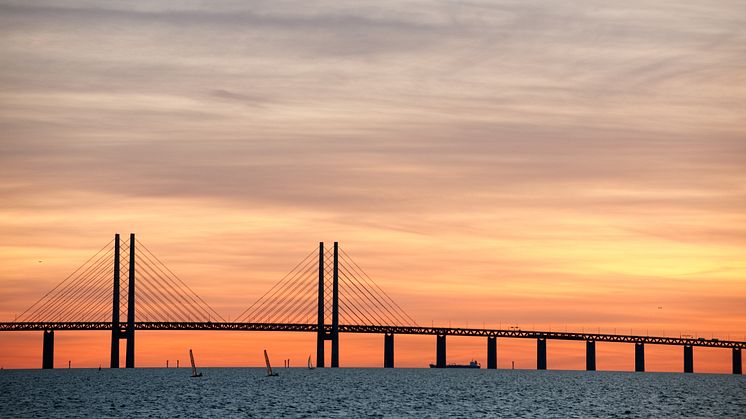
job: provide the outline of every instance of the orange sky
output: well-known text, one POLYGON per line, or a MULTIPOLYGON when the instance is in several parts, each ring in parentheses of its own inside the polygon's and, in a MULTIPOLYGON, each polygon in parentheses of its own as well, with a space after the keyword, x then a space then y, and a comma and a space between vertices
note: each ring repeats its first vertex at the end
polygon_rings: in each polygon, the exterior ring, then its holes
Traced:
MULTIPOLYGON (((360 2, 353 8, 332 4, 312 8, 288 2, 250 5, 227 3, 129 4, 2 1, 0 7, 0 232, 0 321, 11 321, 118 233, 132 232, 224 317, 237 316, 321 241, 338 241, 419 324, 591 330, 746 339, 746 85, 744 59, 746 16, 741 2, 636 2, 614 5, 488 2, 462 5, 360 2)), ((160 366, 194 348, 202 365, 259 365, 265 346, 276 357, 302 361, 315 350, 314 336, 304 334, 145 332, 138 334, 138 366, 160 366)), ((96 367, 109 357, 107 333, 57 333, 57 364, 96 367)), ((6 368, 37 368, 41 363, 41 333, 0 333, 0 365, 6 368)), ((373 366, 382 364, 383 336, 342 335, 342 365, 373 366)), ((396 337, 397 366, 424 366, 434 358, 435 337, 396 337)), ((535 342, 499 340, 499 367, 534 368, 535 342)), ((583 368, 583 343, 549 342, 549 368, 583 368)), ((634 363, 630 345, 599 343, 598 369, 630 370, 634 363)), ((449 361, 485 360, 485 339, 449 338, 449 361)), ((677 371, 682 369, 681 347, 648 347, 648 370, 677 371)), ((695 349, 695 370, 729 372, 730 350, 695 349)))

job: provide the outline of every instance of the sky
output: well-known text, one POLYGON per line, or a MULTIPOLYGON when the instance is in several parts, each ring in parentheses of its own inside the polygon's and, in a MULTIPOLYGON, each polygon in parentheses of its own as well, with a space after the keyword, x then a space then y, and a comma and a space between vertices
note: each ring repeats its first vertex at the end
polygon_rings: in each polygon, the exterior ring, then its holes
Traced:
MULTIPOLYGON (((223 317, 238 316, 320 242, 338 242, 419 324, 582 330, 746 340, 746 19, 743 1, 351 1, 179 1, 1 1, 0 15, 0 321, 11 321, 114 237, 132 232, 223 317)), ((166 359, 186 359, 186 348, 193 347, 203 366, 261 365, 263 347, 279 358, 303 360, 315 351, 314 336, 301 333, 140 332, 137 341, 138 366, 162 366, 166 359)), ((56 363, 93 368, 109 359, 107 333, 57 332, 56 363)), ((0 365, 6 368, 38 368, 41 363, 41 332, 0 333, 0 365)), ((342 366, 381 366, 383 336, 342 336, 342 366)), ((424 367, 435 359, 435 337, 396 336, 396 366, 424 367)), ((499 339, 499 367, 535 368, 535 342, 499 339)), ((549 342, 549 369, 583 369, 583 342, 549 342)), ((597 344, 599 369, 632 370, 633 347, 622 344, 597 344)), ((484 338, 449 338, 448 361, 486 360, 484 338)), ((647 347, 649 370, 680 371, 683 357, 680 347, 647 347)), ((696 371, 729 372, 730 351, 695 348, 696 371)))

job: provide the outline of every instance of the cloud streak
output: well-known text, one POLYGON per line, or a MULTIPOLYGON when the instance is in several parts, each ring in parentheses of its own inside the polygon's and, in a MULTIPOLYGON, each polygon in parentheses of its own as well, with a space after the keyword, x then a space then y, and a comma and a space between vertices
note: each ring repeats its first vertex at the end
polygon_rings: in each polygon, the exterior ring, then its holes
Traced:
POLYGON ((746 16, 742 2, 628 2, 624 4, 533 2, 522 1, 299 3, 294 1, 142 3, 100 2, 0 1, 0 286, 4 316, 25 306, 112 230, 142 232, 223 309, 237 312, 246 306, 231 295, 253 296, 292 263, 286 255, 331 236, 346 243, 418 317, 433 318, 430 299, 463 296, 447 306, 463 307, 463 301, 476 301, 472 311, 445 310, 443 316, 485 317, 493 308, 491 300, 510 295, 503 317, 524 307, 543 307, 543 313, 563 312, 570 323, 588 317, 609 324, 646 322, 636 311, 678 290, 669 302, 685 316, 699 319, 708 309, 739 333, 746 327, 733 301, 743 296, 746 164, 746 16), (59 254, 45 270, 28 268, 42 254, 59 254), (220 276, 226 294, 211 288, 211 275, 220 276), (568 303, 567 292, 580 299, 568 303))

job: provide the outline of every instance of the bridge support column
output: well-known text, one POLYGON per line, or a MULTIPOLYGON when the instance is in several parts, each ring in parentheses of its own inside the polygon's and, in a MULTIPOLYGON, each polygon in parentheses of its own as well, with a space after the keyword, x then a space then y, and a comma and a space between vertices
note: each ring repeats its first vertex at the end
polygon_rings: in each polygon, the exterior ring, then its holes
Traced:
POLYGON ((113 284, 112 323, 110 368, 119 368, 119 358, 120 322, 120 235, 115 233, 114 246, 114 261, 113 284))
POLYGON ((742 374, 742 359, 741 348, 734 347, 732 350, 732 370, 733 374, 742 374))
POLYGON ((693 363, 693 347, 690 345, 684 345, 684 372, 687 373, 692 373, 694 372, 693 363))
POLYGON ((497 338, 494 336, 488 336, 487 341, 487 369, 497 369, 497 338))
POLYGON ((384 336, 384 368, 394 368, 394 333, 386 333, 384 336))
POLYGON ((331 338, 332 342, 331 351, 331 368, 339 368, 339 332, 338 327, 339 323, 338 302, 338 242, 334 242, 333 255, 333 273, 332 318, 332 327, 331 338))
POLYGON ((537 338, 537 370, 547 370, 547 355, 546 342, 546 338, 537 338))
POLYGON ((645 372, 645 361, 644 348, 644 344, 637 342, 635 345, 635 372, 645 372))
POLYGON ((43 344, 42 369, 54 369, 54 330, 44 330, 43 335, 43 344))
POLYGON ((130 234, 129 254, 128 299, 128 314, 126 336, 126 368, 135 368, 135 257, 135 234, 130 234))
POLYGON ((436 368, 446 368, 446 335, 436 335, 436 368))
POLYGON ((595 341, 590 341, 586 341, 586 371, 596 371, 596 360, 595 341))
POLYGON ((316 363, 318 368, 324 368, 325 364, 324 354, 325 350, 324 345, 325 339, 325 335, 324 288, 324 242, 319 242, 319 260, 318 283, 318 307, 317 342, 317 358, 316 363))

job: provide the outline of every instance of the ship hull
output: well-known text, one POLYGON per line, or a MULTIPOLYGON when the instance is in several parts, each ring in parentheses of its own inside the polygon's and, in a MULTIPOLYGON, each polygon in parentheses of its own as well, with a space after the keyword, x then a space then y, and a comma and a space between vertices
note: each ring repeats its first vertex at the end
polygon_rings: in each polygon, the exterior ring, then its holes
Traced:
MULTIPOLYGON (((450 364, 443 367, 446 368, 467 369, 479 369, 482 367, 478 365, 471 365, 467 364, 467 365, 454 364, 450 364)), ((430 369, 431 368, 438 368, 436 364, 429 364, 430 369)))

